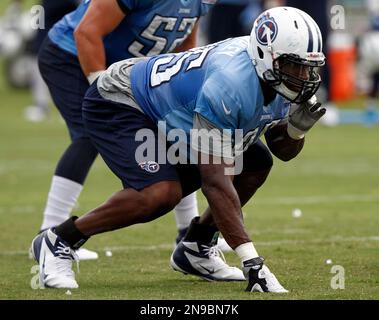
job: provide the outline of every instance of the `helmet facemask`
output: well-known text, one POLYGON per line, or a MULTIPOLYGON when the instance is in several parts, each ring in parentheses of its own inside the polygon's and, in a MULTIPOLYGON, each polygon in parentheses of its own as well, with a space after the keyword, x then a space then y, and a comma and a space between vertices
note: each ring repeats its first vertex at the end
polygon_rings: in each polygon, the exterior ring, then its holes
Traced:
POLYGON ((321 83, 321 78, 318 72, 320 67, 324 65, 324 60, 320 61, 316 61, 304 59, 295 54, 282 54, 273 60, 273 68, 268 70, 263 73, 263 79, 274 89, 292 103, 301 103, 310 99, 317 91, 321 83))
POLYGON ((321 83, 321 79, 318 68, 324 65, 325 56, 322 52, 322 36, 319 28, 316 22, 306 13, 298 9, 290 7, 277 7, 265 11, 255 20, 253 28, 250 35, 249 45, 247 51, 255 67, 258 76, 262 79, 274 90, 291 102, 296 103, 301 103, 310 99, 317 91, 321 83))

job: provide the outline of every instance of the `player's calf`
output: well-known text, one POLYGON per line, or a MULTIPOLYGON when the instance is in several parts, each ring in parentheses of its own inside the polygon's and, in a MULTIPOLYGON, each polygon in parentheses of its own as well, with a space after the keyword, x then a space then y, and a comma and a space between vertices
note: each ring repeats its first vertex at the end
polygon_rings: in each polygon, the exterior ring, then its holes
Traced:
POLYGON ((75 221, 75 225, 84 235, 91 236, 100 233, 125 227, 138 223, 145 223, 153 220, 171 211, 181 199, 181 190, 180 183, 175 181, 164 181, 154 184, 139 191, 129 188, 118 192, 111 197, 107 202, 75 221))

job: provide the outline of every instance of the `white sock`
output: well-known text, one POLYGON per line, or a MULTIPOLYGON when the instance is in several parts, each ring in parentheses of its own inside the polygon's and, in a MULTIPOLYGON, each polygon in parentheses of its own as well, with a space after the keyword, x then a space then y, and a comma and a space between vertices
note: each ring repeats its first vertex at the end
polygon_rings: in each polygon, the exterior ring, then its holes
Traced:
POLYGON ((34 103, 37 106, 41 108, 45 111, 47 111, 49 107, 48 106, 50 99, 50 97, 49 90, 42 77, 39 70, 38 64, 38 60, 34 58, 32 65, 31 82, 32 88, 32 92, 34 103))
POLYGON ((53 177, 44 213, 44 217, 43 222, 41 226, 41 230, 53 227, 60 224, 69 218, 72 210, 75 205, 83 187, 81 184, 65 178, 57 176, 53 176, 53 177))
POLYGON ((243 264, 243 262, 254 258, 259 257, 259 256, 252 242, 249 242, 242 244, 235 248, 235 251, 241 260, 242 266, 243 264))
POLYGON ((196 192, 195 192, 191 194, 182 199, 179 204, 175 207, 175 213, 176 223, 178 230, 181 229, 187 228, 190 224, 192 219, 195 217, 199 216, 199 214, 197 204, 196 192))

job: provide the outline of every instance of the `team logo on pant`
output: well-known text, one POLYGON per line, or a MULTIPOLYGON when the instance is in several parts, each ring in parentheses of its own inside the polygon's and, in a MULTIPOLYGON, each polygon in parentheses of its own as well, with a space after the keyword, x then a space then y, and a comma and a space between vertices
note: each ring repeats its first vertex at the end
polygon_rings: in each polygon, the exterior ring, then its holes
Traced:
POLYGON ((140 168, 150 173, 154 173, 158 172, 160 168, 159 164, 153 161, 145 161, 140 163, 139 164, 140 168))

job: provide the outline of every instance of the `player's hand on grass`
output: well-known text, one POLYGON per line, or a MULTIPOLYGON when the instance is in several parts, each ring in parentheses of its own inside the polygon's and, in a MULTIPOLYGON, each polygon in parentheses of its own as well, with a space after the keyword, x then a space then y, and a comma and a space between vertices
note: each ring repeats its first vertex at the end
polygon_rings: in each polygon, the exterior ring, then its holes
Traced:
POLYGON ((317 102, 316 96, 312 96, 308 101, 300 104, 292 104, 290 108, 288 124, 287 131, 289 136, 294 139, 298 140, 303 138, 306 132, 310 130, 319 119, 325 114, 326 110, 324 107, 321 107, 321 103, 317 102))
POLYGON ((264 259, 262 257, 258 257, 243 262, 243 272, 247 281, 248 281, 248 285, 245 291, 250 292, 263 292, 282 293, 286 293, 288 292, 279 282, 275 276, 264 263, 264 259))

